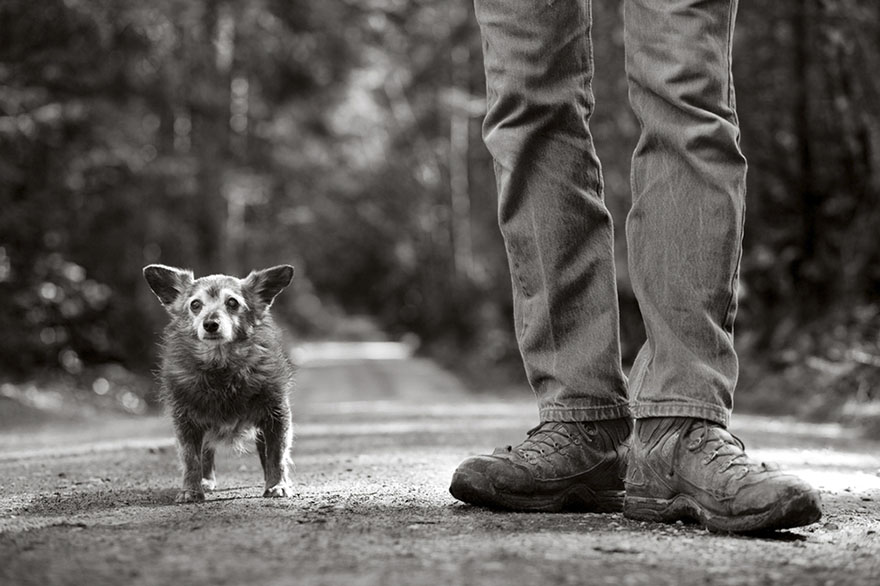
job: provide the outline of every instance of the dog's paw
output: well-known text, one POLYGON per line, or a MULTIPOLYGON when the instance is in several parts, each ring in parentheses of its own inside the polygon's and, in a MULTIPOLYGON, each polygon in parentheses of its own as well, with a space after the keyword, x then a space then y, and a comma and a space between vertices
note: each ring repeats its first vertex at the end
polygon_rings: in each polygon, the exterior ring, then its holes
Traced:
POLYGON ((293 490, 289 485, 285 484, 279 484, 272 487, 267 488, 264 492, 262 497, 271 498, 285 498, 293 496, 293 490))
POLYGON ((215 490, 216 486, 216 479, 211 479, 203 478, 201 481, 201 485, 202 489, 206 492, 210 492, 215 490))
POLYGON ((190 490, 184 490, 179 492, 176 498, 176 503, 187 503, 202 502, 205 500, 205 496, 204 492, 200 491, 190 490))

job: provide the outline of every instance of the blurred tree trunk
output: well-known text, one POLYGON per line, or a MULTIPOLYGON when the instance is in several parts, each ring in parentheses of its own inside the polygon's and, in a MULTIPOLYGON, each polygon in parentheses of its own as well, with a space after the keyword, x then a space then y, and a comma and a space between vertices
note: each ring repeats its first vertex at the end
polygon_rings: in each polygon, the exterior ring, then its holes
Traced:
POLYGON ((795 187, 800 198, 801 220, 799 243, 799 256, 792 266, 792 277, 802 300, 801 309, 810 314, 815 304, 824 305, 825 301, 816 286, 818 239, 818 229, 820 221, 821 203, 818 186, 813 173, 810 66, 812 0, 805 0, 801 3, 793 3, 791 7, 793 42, 793 129, 796 143, 795 176, 795 187))
POLYGON ((469 15, 467 5, 460 2, 450 2, 448 6, 449 29, 448 33, 450 78, 449 153, 448 157, 450 206, 450 221, 454 275, 457 281, 464 280, 470 282, 473 277, 473 252, 471 218, 471 199, 469 179, 470 137, 470 119, 468 105, 470 93, 470 52, 466 38, 460 40, 458 31, 465 29, 469 15))
POLYGON ((197 270, 202 273, 230 272, 230 247, 226 232, 228 208, 223 191, 223 175, 227 160, 229 140, 230 68, 234 22, 227 4, 218 0, 205 0, 200 30, 194 32, 192 80, 190 99, 192 123, 192 147, 198 163, 196 205, 194 220, 197 243, 197 270))
POLYGON ((847 178, 851 195, 843 221, 847 227, 847 237, 841 239, 841 295, 849 298, 848 303, 858 302, 865 291, 876 290, 877 274, 872 275, 873 267, 878 267, 878 248, 876 244, 876 228, 880 223, 880 208, 877 204, 880 190, 880 148, 880 87, 876 76, 864 75, 865 71, 875 71, 880 64, 880 57, 875 40, 880 40, 877 4, 868 0, 840 0, 823 4, 824 12, 820 20, 823 24, 830 62, 827 78, 831 102, 835 107, 836 119, 839 123, 842 175, 847 178))

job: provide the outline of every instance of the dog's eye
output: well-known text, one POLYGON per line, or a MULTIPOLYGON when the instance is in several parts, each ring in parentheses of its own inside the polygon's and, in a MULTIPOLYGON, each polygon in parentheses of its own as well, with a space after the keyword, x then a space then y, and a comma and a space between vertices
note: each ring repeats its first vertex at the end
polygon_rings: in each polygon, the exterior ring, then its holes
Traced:
POLYGON ((226 305, 229 310, 233 311, 238 309, 240 304, 239 303, 235 298, 230 298, 226 301, 226 305))
POLYGON ((198 299, 194 299, 190 304, 190 308, 194 313, 198 313, 201 309, 203 307, 203 303, 199 300, 198 299))

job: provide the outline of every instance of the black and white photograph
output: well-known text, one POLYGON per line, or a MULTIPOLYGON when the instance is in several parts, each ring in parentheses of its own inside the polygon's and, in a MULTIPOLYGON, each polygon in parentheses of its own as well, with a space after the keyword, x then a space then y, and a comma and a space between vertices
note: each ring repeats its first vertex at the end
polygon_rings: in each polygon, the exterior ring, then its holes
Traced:
POLYGON ((0 586, 238 586, 513 586, 524 585, 725 586, 875 586, 880 583, 880 3, 861 0, 0 0, 0 586))

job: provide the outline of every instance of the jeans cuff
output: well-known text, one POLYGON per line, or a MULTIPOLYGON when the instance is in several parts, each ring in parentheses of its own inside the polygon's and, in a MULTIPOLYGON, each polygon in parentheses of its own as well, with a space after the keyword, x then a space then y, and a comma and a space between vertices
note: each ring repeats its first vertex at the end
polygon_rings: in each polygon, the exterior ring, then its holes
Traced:
POLYGON ((686 417, 704 419, 717 423, 726 428, 729 424, 730 411, 725 408, 703 403, 664 402, 656 403, 632 402, 631 407, 633 415, 636 419, 655 417, 686 417))
POLYGON ((540 421, 545 422, 602 421, 623 418, 632 418, 628 404, 623 403, 615 405, 570 408, 548 407, 539 407, 540 421))

